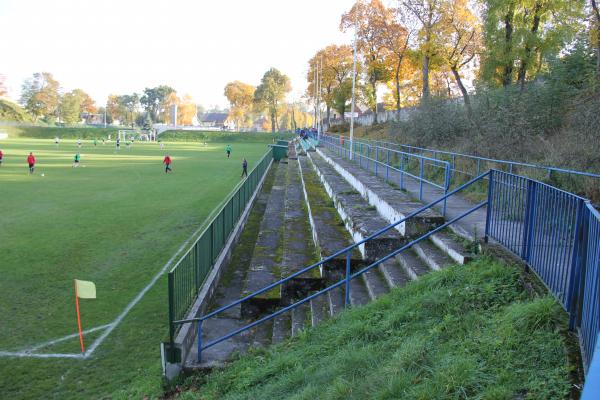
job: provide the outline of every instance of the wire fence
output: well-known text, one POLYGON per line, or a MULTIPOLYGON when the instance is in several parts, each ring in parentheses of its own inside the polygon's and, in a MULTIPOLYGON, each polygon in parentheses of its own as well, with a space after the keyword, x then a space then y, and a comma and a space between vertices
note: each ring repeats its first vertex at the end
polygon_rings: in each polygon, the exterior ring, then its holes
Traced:
POLYGON ((242 214, 256 189, 271 165, 272 159, 272 152, 270 149, 260 160, 244 181, 235 189, 204 230, 173 268, 169 271, 168 276, 169 326, 171 344, 177 332, 177 326, 172 322, 184 317, 193 303, 199 291, 242 214))
POLYGON ((599 295, 600 241, 600 214, 587 199, 581 197, 532 179, 492 169, 490 176, 486 230, 486 237, 496 240, 524 260, 561 304, 569 315, 570 329, 579 331, 582 350, 584 369, 589 368, 600 327, 598 313, 600 309, 599 295))

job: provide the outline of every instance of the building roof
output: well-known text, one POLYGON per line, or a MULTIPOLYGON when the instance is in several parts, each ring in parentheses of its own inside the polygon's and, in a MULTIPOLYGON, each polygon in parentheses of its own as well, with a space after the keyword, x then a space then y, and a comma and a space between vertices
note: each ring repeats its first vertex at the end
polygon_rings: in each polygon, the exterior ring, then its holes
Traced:
POLYGON ((227 120, 228 116, 228 113, 206 113, 202 118, 202 122, 206 122, 223 123, 227 120))

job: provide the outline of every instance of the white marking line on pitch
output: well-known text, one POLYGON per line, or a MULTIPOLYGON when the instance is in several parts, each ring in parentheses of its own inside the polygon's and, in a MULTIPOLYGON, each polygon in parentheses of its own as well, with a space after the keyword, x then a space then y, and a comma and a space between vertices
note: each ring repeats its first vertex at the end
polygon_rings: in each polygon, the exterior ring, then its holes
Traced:
MULTIPOLYGON (((34 352, 41 348, 50 346, 79 336, 79 333, 74 333, 69 335, 56 339, 43 343, 39 344, 29 348, 21 350, 21 352, 30 353, 34 352)), ((83 334, 88 334, 100 330, 107 328, 113 324, 111 323, 107 324, 88 329, 83 331, 83 334)))
POLYGON ((98 330, 106 328, 100 337, 96 339, 84 354, 62 353, 44 354, 28 352, 47 346, 47 343, 53 342, 52 344, 78 336, 78 333, 70 335, 48 342, 42 343, 24 351, 14 352, 0 351, 0 357, 20 357, 43 358, 88 358, 95 350, 106 338, 122 321, 129 312, 145 295, 170 266, 175 258, 179 255, 192 240, 196 238, 201 231, 206 228, 208 222, 216 212, 216 210, 220 210, 223 204, 228 201, 231 195, 244 182, 241 182, 236 185, 219 205, 213 209, 213 210, 197 230, 186 240, 153 278, 149 284, 130 302, 119 316, 109 324, 91 329, 98 330))

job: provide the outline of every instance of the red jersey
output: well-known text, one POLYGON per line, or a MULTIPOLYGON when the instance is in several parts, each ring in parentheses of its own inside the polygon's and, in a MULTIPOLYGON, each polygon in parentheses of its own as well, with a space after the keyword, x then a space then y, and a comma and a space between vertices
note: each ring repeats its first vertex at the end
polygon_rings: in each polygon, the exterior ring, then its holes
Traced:
POLYGON ((35 157, 31 154, 27 157, 27 160, 28 164, 34 165, 36 160, 35 161, 35 157))
POLYGON ((164 164, 169 165, 171 164, 171 158, 168 156, 166 156, 163 161, 164 164))
POLYGON ((3 153, 0 149, 0 159, 4 158, 3 157, 3 153))

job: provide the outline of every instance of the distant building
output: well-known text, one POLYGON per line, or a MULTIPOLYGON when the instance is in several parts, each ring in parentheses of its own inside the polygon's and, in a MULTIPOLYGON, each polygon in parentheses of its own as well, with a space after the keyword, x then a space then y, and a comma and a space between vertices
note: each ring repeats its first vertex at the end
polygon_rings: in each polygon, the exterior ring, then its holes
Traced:
POLYGON ((235 130, 235 123, 228 118, 228 113, 207 113, 202 116, 200 126, 208 128, 216 128, 226 130, 235 130))

